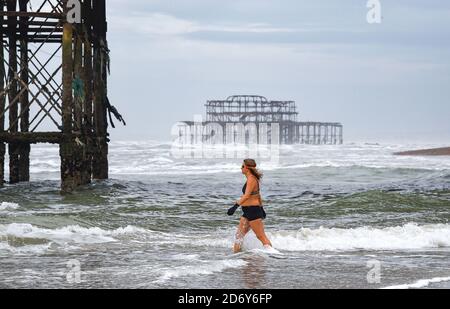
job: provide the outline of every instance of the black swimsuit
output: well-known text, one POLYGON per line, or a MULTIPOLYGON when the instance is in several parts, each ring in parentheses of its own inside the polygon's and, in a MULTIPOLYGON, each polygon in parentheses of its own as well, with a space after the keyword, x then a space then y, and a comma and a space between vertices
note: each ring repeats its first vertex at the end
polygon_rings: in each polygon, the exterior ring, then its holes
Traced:
MULTIPOLYGON (((243 214, 244 212, 243 217, 247 219, 249 222, 254 221, 260 219, 266 219, 266 212, 265 212, 263 207, 261 206, 242 206, 243 214)), ((247 186, 247 182, 243 188, 243 194, 245 194, 247 186)), ((251 195, 255 195, 259 194, 259 191, 255 192, 252 192, 251 195)))

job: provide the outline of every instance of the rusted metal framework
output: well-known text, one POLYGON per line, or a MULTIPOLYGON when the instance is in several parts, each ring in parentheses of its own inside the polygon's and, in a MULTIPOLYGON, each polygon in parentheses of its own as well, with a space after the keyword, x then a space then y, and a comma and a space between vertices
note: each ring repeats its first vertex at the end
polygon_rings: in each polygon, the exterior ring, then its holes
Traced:
POLYGON ((267 98, 260 96, 232 96, 224 100, 218 101, 216 100, 207 102, 206 107, 207 118, 206 121, 211 122, 267 122, 296 122, 298 114, 296 110, 295 102, 291 101, 268 101, 267 98))
POLYGON ((9 156, 9 184, 30 181, 30 144, 45 143, 59 144, 61 161, 61 188, 63 192, 71 192, 78 186, 90 183, 92 179, 108 179, 108 134, 107 112, 112 110, 107 97, 107 79, 109 68, 109 51, 107 41, 106 0, 78 0, 81 10, 81 21, 77 23, 70 23, 68 17, 72 8, 67 0, 0 0, 0 14, 2 45, 0 52, 0 187, 4 182, 4 160, 7 147, 9 156))
POLYGON ((299 122, 296 126, 296 143, 304 144, 321 145, 330 145, 343 144, 343 125, 340 123, 314 122, 299 122))
POLYGON ((239 140, 248 143, 253 140, 259 143, 271 142, 274 138, 272 128, 276 128, 280 133, 276 138, 280 144, 312 144, 317 145, 328 144, 343 144, 343 125, 339 123, 317 122, 299 122, 297 109, 295 101, 270 101, 263 96, 249 95, 230 96, 225 100, 211 100, 206 103, 206 118, 204 122, 200 123, 189 121, 180 122, 178 129, 178 137, 184 143, 207 143, 211 141, 227 143, 233 143, 239 140), (224 137, 217 139, 218 134, 224 137), (230 142, 230 129, 232 133, 230 142))

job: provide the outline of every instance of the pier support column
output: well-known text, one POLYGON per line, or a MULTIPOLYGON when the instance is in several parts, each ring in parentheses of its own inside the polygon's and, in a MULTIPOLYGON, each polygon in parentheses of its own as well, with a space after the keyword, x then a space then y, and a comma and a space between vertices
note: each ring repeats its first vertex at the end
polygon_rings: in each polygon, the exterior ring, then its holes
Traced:
POLYGON ((73 25, 73 48, 74 46, 73 55, 73 79, 72 88, 74 88, 73 99, 73 122, 74 126, 71 131, 76 134, 77 137, 73 146, 74 148, 73 158, 75 186, 84 185, 90 183, 90 178, 86 177, 86 172, 84 169, 86 165, 87 155, 87 141, 85 133, 83 129, 83 106, 85 99, 83 75, 82 69, 83 45, 82 41, 83 37, 83 31, 81 25, 73 25))
MULTIPOLYGON (((6 100, 6 96, 4 92, 5 88, 5 77, 6 75, 4 63, 4 49, 3 44, 0 47, 0 133, 3 133, 5 129, 5 118, 4 116, 6 100)), ((0 187, 4 186, 4 169, 6 148, 5 143, 1 142, 0 145, 0 187)), ((3 43, 4 37, 4 27, 3 17, 0 20, 0 36, 3 43)), ((0 7, 0 12, 4 12, 4 7, 2 4, 0 7)))
MULTIPOLYGON (((21 34, 20 43, 20 71, 21 69, 20 77, 21 81, 20 86, 20 131, 24 133, 29 132, 29 117, 30 113, 28 83, 29 85, 28 52, 28 38, 27 40, 28 25, 29 17, 24 16, 20 18, 20 22, 19 29, 21 34)), ((19 182, 28 182, 30 179, 30 150, 31 148, 29 143, 21 143, 18 145, 19 161, 19 182)), ((19 0, 19 6, 20 12, 27 13, 27 8, 28 0, 19 0)))
POLYGON ((309 144, 310 138, 310 125, 308 125, 310 124, 306 125, 306 144, 309 144))
POLYGON ((94 28, 94 32, 96 36, 94 43, 94 62, 93 66, 94 70, 94 124, 96 135, 96 153, 93 162, 93 179, 108 179, 108 145, 107 122, 106 96, 107 94, 107 66, 106 61, 107 57, 106 33, 107 29, 106 20, 106 9, 105 0, 97 0, 93 2, 93 13, 95 17, 94 28))
POLYGON ((6 147, 4 143, 0 143, 0 188, 4 186, 4 162, 6 150, 6 147))
POLYGON ((332 140, 332 144, 335 145, 337 144, 337 138, 336 134, 337 134, 336 126, 333 126, 332 140))
MULTIPOLYGON (((63 82, 62 105, 62 115, 63 137, 60 146, 61 168, 61 189, 63 193, 72 192, 78 185, 81 181, 76 171, 80 169, 76 164, 75 158, 77 155, 77 151, 75 143, 72 136, 73 120, 73 116, 72 112, 73 108, 72 85, 73 77, 73 48, 72 44, 73 34, 73 26, 66 20, 63 25, 62 56, 62 76, 63 82)), ((67 14, 67 0, 63 1, 65 13, 67 14)))
POLYGON ((317 145, 317 126, 318 125, 314 124, 314 128, 313 132, 314 130, 313 143, 315 145, 317 145))
POLYGON ((288 144, 290 145, 294 144, 295 138, 295 126, 291 123, 289 123, 288 126, 288 144))
POLYGON ((321 130, 322 126, 319 124, 317 124, 316 129, 316 135, 317 133, 316 140, 316 144, 319 145, 321 144, 321 130))
POLYGON ((90 36, 90 31, 92 28, 93 21, 92 6, 92 0, 85 0, 83 4, 83 14, 85 27, 89 33, 84 33, 85 37, 83 46, 84 52, 84 58, 83 75, 85 99, 82 106, 83 114, 83 132, 86 137, 86 147, 85 158, 83 166, 83 170, 82 179, 83 183, 90 183, 92 178, 92 170, 93 150, 95 146, 95 142, 93 139, 93 96, 93 81, 92 52, 92 37, 90 36))
MULTIPOLYGON (((18 66, 17 57, 17 37, 16 33, 17 29, 17 16, 8 16, 8 26, 9 34, 8 32, 9 46, 9 62, 8 79, 10 82, 10 87, 8 94, 10 108, 9 109, 9 123, 12 124, 10 128, 10 133, 18 133, 18 120, 17 122, 18 114, 18 81, 17 70, 18 66)), ((8 145, 10 177, 10 184, 15 184, 19 182, 19 145, 16 143, 9 143, 8 145)), ((7 9, 11 12, 16 12, 17 8, 17 0, 7 0, 7 9)))
POLYGON ((304 125, 302 125, 301 128, 301 144, 305 144, 305 134, 306 130, 304 125))

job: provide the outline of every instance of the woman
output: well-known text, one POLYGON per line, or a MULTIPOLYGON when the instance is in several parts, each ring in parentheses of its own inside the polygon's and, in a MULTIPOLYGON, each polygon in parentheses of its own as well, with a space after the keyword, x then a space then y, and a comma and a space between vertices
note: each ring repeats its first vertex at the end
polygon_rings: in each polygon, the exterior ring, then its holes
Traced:
POLYGON ((247 159, 241 167, 243 174, 247 177, 247 182, 244 186, 243 193, 244 194, 234 207, 229 210, 228 214, 232 215, 239 206, 242 206, 243 214, 236 235, 236 240, 234 246, 234 252, 237 253, 241 251, 243 242, 245 236, 251 229, 266 248, 272 248, 272 244, 265 234, 263 221, 266 217, 266 214, 263 208, 259 185, 262 175, 256 168, 257 166, 255 160, 247 159))

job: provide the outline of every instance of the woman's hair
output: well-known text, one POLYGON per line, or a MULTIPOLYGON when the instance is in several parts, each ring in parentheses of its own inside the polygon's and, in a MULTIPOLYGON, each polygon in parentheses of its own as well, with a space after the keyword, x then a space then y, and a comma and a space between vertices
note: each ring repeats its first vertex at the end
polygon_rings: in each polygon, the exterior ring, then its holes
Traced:
POLYGON ((247 159, 245 160, 244 161, 244 165, 248 168, 252 175, 256 177, 259 181, 263 177, 263 173, 262 173, 258 171, 256 161, 252 159, 247 159))

